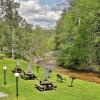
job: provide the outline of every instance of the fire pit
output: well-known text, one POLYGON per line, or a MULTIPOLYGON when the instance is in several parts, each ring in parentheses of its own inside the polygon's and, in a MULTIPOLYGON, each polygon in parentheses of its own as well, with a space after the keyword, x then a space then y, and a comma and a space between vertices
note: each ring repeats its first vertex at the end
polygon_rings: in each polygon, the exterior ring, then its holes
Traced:
POLYGON ((11 71, 14 73, 21 73, 22 72, 21 68, 18 68, 17 66, 11 71))
POLYGON ((58 88, 51 83, 53 82, 49 82, 48 79, 50 76, 51 71, 53 71, 52 67, 53 69, 52 65, 53 64, 51 64, 47 62, 47 63, 44 64, 44 80, 42 81, 40 81, 40 83, 35 85, 37 89, 41 91, 52 90, 56 88, 58 88))
POLYGON ((16 65, 16 66, 12 71, 12 73, 20 73, 24 71, 20 68, 20 63, 18 59, 16 65))
POLYGON ((30 73, 27 73, 25 72, 21 74, 21 78, 25 80, 33 80, 37 78, 34 74, 30 73))
POLYGON ((53 83, 46 80, 43 81, 40 81, 40 83, 35 85, 38 90, 43 91, 48 90, 52 90, 56 88, 58 88, 52 84, 53 83))
POLYGON ((21 74, 21 78, 25 80, 33 80, 37 78, 37 76, 34 76, 36 75, 32 73, 31 64, 29 61, 27 68, 27 71, 21 74))

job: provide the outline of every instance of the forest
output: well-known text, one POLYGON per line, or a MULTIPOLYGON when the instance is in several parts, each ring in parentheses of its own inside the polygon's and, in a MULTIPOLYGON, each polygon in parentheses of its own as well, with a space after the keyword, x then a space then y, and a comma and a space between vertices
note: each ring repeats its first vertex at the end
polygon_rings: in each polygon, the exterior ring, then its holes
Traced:
POLYGON ((44 56, 44 53, 50 51, 54 48, 55 34, 54 30, 48 29, 44 29, 39 26, 34 26, 34 29, 32 25, 19 15, 19 12, 20 4, 16 2, 13 0, 0 0, 0 11, 1 9, 0 16, 0 48, 0 52, 9 56, 9 57, 16 58, 20 57, 26 59, 26 60, 30 60, 32 56, 32 55, 43 56, 44 56))
POLYGON ((98 0, 71 0, 69 3, 70 5, 68 9, 63 10, 62 16, 61 17, 57 23, 56 30, 56 35, 55 39, 56 43, 55 47, 56 49, 59 53, 57 59, 59 65, 69 69, 71 69, 83 71, 100 71, 100 1, 98 0))
POLYGON ((13 0, 0 0, 0 51, 1 54, 0 59, 4 56, 12 57, 13 59, 19 57, 23 59, 30 60, 33 55, 38 56, 45 57, 45 53, 47 53, 53 50, 56 54, 56 60, 58 65, 65 68, 74 70, 87 71, 94 71, 99 72, 100 70, 100 1, 98 0, 69 0, 69 7, 64 9, 59 20, 57 21, 56 26, 52 29, 46 29, 42 28, 39 26, 34 26, 32 25, 23 18, 20 16, 19 12, 20 4, 16 2, 13 0))

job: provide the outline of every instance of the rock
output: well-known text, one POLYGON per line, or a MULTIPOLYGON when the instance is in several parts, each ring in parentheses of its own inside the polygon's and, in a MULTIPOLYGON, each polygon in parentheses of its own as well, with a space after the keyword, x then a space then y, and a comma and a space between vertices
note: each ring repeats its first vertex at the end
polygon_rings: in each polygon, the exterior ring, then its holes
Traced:
POLYGON ((1 92, 0 93, 0 98, 3 97, 7 97, 7 95, 1 92))

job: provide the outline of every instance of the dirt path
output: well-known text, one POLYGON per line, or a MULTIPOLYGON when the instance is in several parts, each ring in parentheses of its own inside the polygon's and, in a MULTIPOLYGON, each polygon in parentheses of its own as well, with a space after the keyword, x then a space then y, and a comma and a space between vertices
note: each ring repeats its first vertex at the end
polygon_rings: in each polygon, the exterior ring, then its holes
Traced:
POLYGON ((56 72, 61 73, 65 75, 69 75, 68 76, 72 75, 76 77, 78 79, 85 80, 98 83, 100 84, 100 74, 98 73, 92 73, 88 72, 90 73, 86 72, 81 72, 77 71, 67 70, 63 68, 59 67, 56 67, 55 70, 56 72))

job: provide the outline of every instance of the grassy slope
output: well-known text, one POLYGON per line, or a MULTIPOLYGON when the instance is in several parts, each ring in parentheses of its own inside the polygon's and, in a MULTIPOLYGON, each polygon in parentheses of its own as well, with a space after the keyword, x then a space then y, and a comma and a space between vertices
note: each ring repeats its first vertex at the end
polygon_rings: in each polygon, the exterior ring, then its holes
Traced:
MULTIPOLYGON (((19 100, 100 100, 100 85, 95 83, 85 81, 77 80, 74 81, 74 87, 68 87, 70 83, 70 81, 68 77, 67 78, 67 82, 65 83, 61 83, 56 81, 56 73, 52 73, 51 76, 50 81, 52 81, 56 86, 57 84, 57 88, 56 90, 48 91, 41 92, 39 91, 35 88, 34 87, 35 83, 39 83, 38 82, 37 80, 33 81, 25 81, 20 78, 19 79, 19 100)), ((16 94, 15 96, 16 91, 15 86, 15 78, 11 71, 11 69, 15 66, 16 62, 17 61, 5 59, 4 60, 0 60, 0 91, 4 92, 4 93, 8 94, 8 98, 0 98, 0 100, 16 100, 16 94), (3 66, 6 65, 7 67, 7 85, 6 88, 3 84, 3 66)), ((41 68, 39 74, 36 73, 36 69, 33 65, 33 69, 36 74, 39 78, 39 79, 43 79, 43 71, 41 68)), ((21 66, 25 71, 26 67, 26 62, 22 61, 21 62, 21 66)))

